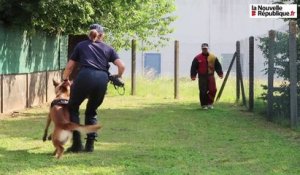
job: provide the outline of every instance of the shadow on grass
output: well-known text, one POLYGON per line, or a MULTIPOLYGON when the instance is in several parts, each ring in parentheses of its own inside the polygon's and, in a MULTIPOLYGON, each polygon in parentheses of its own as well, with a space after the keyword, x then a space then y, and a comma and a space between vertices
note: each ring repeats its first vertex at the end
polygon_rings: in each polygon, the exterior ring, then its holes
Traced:
MULTIPOLYGON (((236 105, 225 103, 217 103, 214 110, 201 110, 198 103, 186 102, 176 102, 170 103, 156 103, 142 102, 137 106, 122 106, 118 107, 104 108, 99 111, 99 115, 103 128, 100 132, 99 140, 95 145, 95 152, 91 154, 66 154, 62 160, 56 160, 51 155, 54 149, 50 141, 45 146, 50 150, 43 148, 43 143, 36 148, 33 144, 37 141, 41 140, 46 120, 45 113, 38 114, 32 117, 30 112, 26 113, 24 118, 20 118, 15 120, 3 120, 0 124, 0 137, 7 138, 25 138, 24 145, 29 149, 14 150, 14 143, 10 143, 9 146, 0 148, 0 161, 5 163, 0 165, 0 170, 4 170, 11 173, 20 172, 24 169, 31 168, 37 170, 46 167, 56 166, 75 167, 80 166, 86 168, 103 166, 106 167, 124 167, 127 171, 131 171, 140 174, 182 174, 188 173, 197 174, 210 171, 209 168, 222 172, 220 167, 224 167, 223 158, 230 163, 242 160, 255 159, 259 159, 265 160, 265 157, 270 157, 265 150, 271 145, 284 146, 281 135, 275 134, 254 122, 250 119, 253 114, 244 112, 244 109, 236 105), (261 155, 259 158, 256 152, 262 148, 261 155), (165 172, 164 173, 164 169, 169 169, 165 172), (247 150, 243 152, 239 150, 247 150), (262 145, 257 146, 257 143, 262 145)), ((259 163, 254 163, 250 168, 246 166, 241 169, 240 166, 228 165, 227 174, 239 174, 243 171, 251 172, 251 168, 257 167, 259 163)), ((275 155, 279 152, 273 151, 270 155, 275 155)), ((296 151, 300 150, 297 148, 292 148, 296 151)), ((4 141, 11 142, 9 139, 4 141)), ((265 170, 262 166, 260 169, 265 170)))
POLYGON ((31 167, 39 168, 48 166, 49 160, 47 157, 49 157, 49 155, 45 153, 39 153, 37 154, 33 153, 29 153, 30 149, 22 150, 8 150, 4 148, 0 148, 0 157, 1 165, 0 165, 2 173, 21 173, 22 171, 31 167))
MULTIPOLYGON (((138 108, 110 108, 100 109, 98 112, 98 119, 100 123, 104 123, 104 130, 106 127, 106 125, 115 127, 109 130, 116 131, 125 132, 126 130, 130 130, 139 123, 148 122, 149 119, 151 123, 152 122, 156 122, 150 119, 157 120, 161 119, 172 120, 175 118, 179 120, 193 119, 197 119, 197 117, 207 117, 212 118, 219 117, 225 115, 233 110, 239 109, 243 109, 245 108, 240 108, 233 104, 219 102, 213 110, 202 110, 197 102, 193 103, 185 103, 175 102, 173 103, 159 103, 149 104, 150 103, 139 104, 142 106, 138 108), (122 124, 127 124, 123 126, 122 124)), ((46 122, 46 120, 48 113, 43 111, 42 113, 34 112, 34 113, 25 111, 27 112, 22 112, 12 119, 6 120, 2 120, 0 124, 0 134, 4 134, 8 137, 24 137, 35 140, 41 140, 46 122)), ((84 116, 80 116, 81 123, 83 124, 84 116)), ((81 110, 81 113, 84 113, 84 110, 81 110)))
MULTIPOLYGON (((14 150, 7 150, 4 148, 0 148, 0 161, 2 162, 0 165, 1 173, 10 174, 34 174, 38 173, 47 174, 59 174, 63 172, 69 174, 81 174, 89 172, 88 174, 107 174, 107 170, 114 172, 129 172, 129 174, 166 174, 163 172, 168 172, 168 174, 183 174, 188 172, 186 167, 184 171, 180 166, 177 165, 178 157, 182 159, 186 159, 191 162, 199 158, 194 153, 195 149, 175 148, 169 148, 165 146, 147 146, 131 148, 131 145, 123 146, 120 145, 110 150, 104 150, 98 149, 91 153, 85 153, 73 154, 65 153, 62 159, 58 160, 53 157, 50 153, 31 153, 36 149, 14 150)), ((121 173, 112 173, 116 175, 121 173)))
POLYGON ((96 151, 92 154, 86 153, 81 153, 75 154, 65 153, 63 157, 59 160, 55 158, 52 153, 33 153, 40 148, 35 148, 19 150, 8 150, 0 147, 0 165, 1 173, 8 174, 34 174, 38 173, 47 174, 58 174, 62 173, 58 167, 63 169, 67 168, 67 170, 63 170, 65 173, 72 172, 76 174, 81 174, 80 171, 76 172, 77 169, 85 171, 90 168, 102 166, 103 167, 107 167, 112 170, 115 166, 110 162, 106 161, 106 163, 101 165, 102 160, 108 160, 103 158, 100 156, 104 155, 108 157, 118 157, 115 155, 122 155, 121 150, 107 151, 96 151))

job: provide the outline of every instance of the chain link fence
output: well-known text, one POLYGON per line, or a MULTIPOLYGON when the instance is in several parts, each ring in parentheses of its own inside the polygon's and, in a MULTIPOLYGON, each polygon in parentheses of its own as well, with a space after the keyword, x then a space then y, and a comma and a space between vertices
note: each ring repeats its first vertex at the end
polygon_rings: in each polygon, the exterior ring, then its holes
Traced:
MULTIPOLYGON (((254 109, 262 111, 268 120, 285 125, 296 126, 298 121, 298 116, 300 116, 299 91, 300 80, 299 55, 299 29, 297 34, 290 30, 288 23, 281 28, 259 36, 254 36, 254 43, 252 47, 254 48, 254 94, 256 101, 254 109), (296 92, 291 92, 291 87, 296 87, 296 92), (292 97, 298 97, 295 99, 292 97)), ((250 41, 249 37, 244 39, 240 40, 241 50, 241 65, 245 86, 245 90, 247 95, 247 100, 249 100, 249 92, 250 86, 249 82, 251 71, 249 71, 249 57, 251 46, 249 45, 250 41)), ((292 27, 295 27, 295 23, 292 27)))

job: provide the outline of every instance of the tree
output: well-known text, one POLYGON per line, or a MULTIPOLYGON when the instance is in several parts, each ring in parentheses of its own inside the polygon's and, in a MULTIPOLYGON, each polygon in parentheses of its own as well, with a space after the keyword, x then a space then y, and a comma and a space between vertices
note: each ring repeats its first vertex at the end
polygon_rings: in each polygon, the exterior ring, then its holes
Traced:
MULTIPOLYGON (((299 19, 300 13, 299 9, 300 1, 300 0, 293 0, 295 1, 291 4, 295 4, 298 6, 297 15, 298 19, 297 17, 297 25, 300 26, 300 17, 299 19)), ((290 4, 292 3, 290 1, 284 0, 278 0, 280 1, 275 1, 274 4, 286 4, 286 3, 290 4)), ((282 19, 285 21, 292 20, 290 19, 282 19)))
POLYGON ((0 0, 0 19, 6 24, 22 26, 29 30, 41 30, 53 34, 82 34, 86 33, 88 26, 93 23, 99 23, 106 27, 107 39, 115 48, 129 48, 131 39, 138 39, 142 40, 151 48, 160 46, 168 39, 167 35, 173 31, 170 25, 176 18, 172 13, 173 13, 175 9, 174 0, 116 0, 112 1, 108 0, 0 0))
MULTIPOLYGON (((288 57, 289 47, 288 45, 289 41, 289 36, 288 31, 286 33, 282 32, 276 32, 276 38, 273 52, 275 57, 274 60, 275 72, 274 72, 276 76, 283 79, 282 83, 280 84, 279 88, 275 88, 276 98, 274 98, 274 109, 273 113, 279 116, 284 116, 288 117, 290 110, 289 111, 290 102, 289 75, 289 55, 288 57)), ((268 65, 268 56, 270 52, 268 45, 269 45, 269 37, 258 38, 260 42, 259 47, 263 54, 266 59, 265 65, 268 65)), ((299 29, 296 36, 297 38, 297 62, 300 63, 300 41, 299 34, 300 36, 299 29)), ((298 99, 300 99, 300 64, 297 64, 297 71, 298 69, 297 75, 298 99)), ((265 93, 261 95, 264 100, 267 100, 267 94, 265 93)), ((298 30, 300 24, 300 17, 297 19, 298 30)), ((268 68, 263 69, 267 75, 268 72, 268 68)), ((266 85, 262 87, 266 90, 269 88, 266 85)), ((300 0, 295 0, 294 3, 300 2, 300 0)), ((292 19, 285 19, 287 22, 292 19)), ((275 2, 278 3, 284 3, 283 1, 281 2, 275 2)), ((299 10, 298 15, 299 17, 299 10)))
MULTIPOLYGON (((274 100, 274 109, 273 113, 279 116, 284 116, 288 117, 289 115, 290 98, 289 79, 290 79, 289 74, 289 60, 288 53, 289 48, 288 44, 289 40, 289 34, 281 32, 276 32, 276 40, 275 40, 273 53, 274 53, 274 72, 277 77, 283 79, 279 87, 274 89, 274 93, 277 94, 274 100)), ((266 59, 264 64, 266 67, 269 63, 268 56, 270 52, 269 47, 269 37, 263 37, 259 39, 260 43, 258 46, 261 51, 266 59)), ((300 43, 299 32, 297 35, 297 62, 300 62, 300 43)), ((300 99, 300 71, 298 71, 297 74, 298 99, 300 99)), ((262 93, 262 99, 267 100, 267 93, 262 93)), ((268 87, 267 85, 263 85, 263 89, 267 91, 268 87)), ((263 69, 266 75, 268 72, 268 68, 263 69)), ((297 65, 297 70, 300 70, 300 64, 297 65)))
MULTIPOLYGON (((289 70, 288 43, 289 37, 288 33, 277 32, 276 37, 275 44, 273 52, 275 57, 274 60, 274 64, 275 76, 284 79, 278 87, 273 90, 276 95, 274 99, 273 110, 273 114, 277 115, 277 117, 281 117, 281 119, 289 119, 290 113, 290 88, 289 90, 290 84, 289 70)), ((298 61, 297 70, 297 76, 298 102, 300 99, 300 61, 300 43, 299 32, 297 35, 297 63, 298 61)), ((265 65, 268 65, 268 58, 269 50, 268 46, 269 40, 268 36, 263 38, 259 38, 260 42, 259 48, 261 49, 265 58, 266 58, 265 65)), ((263 93, 261 98, 267 102, 267 93, 263 93)), ((264 90, 267 91, 268 87, 267 85, 263 85, 264 90)), ((268 72, 268 68, 263 69, 267 75, 268 72)), ((299 110, 298 111, 298 115, 300 115, 299 110)))

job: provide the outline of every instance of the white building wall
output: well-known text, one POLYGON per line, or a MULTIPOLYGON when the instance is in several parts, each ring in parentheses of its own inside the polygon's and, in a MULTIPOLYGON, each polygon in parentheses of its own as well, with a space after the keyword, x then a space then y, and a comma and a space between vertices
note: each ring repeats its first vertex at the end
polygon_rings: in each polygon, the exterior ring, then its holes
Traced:
MULTIPOLYGON (((279 19, 259 19, 249 18, 249 4, 262 3, 267 4, 273 2, 270 0, 176 0, 177 9, 175 14, 178 18, 172 25, 175 30, 171 35, 171 40, 166 47, 160 48, 158 50, 144 52, 147 53, 161 53, 161 76, 173 76, 174 66, 174 41, 175 39, 180 41, 180 52, 179 50, 180 60, 179 75, 182 77, 189 77, 190 66, 193 58, 199 53, 201 52, 201 43, 205 42, 209 43, 211 51, 220 57, 221 54, 226 53, 234 53, 235 49, 235 41, 258 35, 266 34, 268 30, 281 28, 285 23, 279 19)), ((120 57, 124 60, 127 69, 125 75, 126 76, 130 77, 131 69, 131 55, 130 51, 119 51, 120 57)), ((142 76, 143 68, 143 52, 137 52, 137 74, 142 76)))

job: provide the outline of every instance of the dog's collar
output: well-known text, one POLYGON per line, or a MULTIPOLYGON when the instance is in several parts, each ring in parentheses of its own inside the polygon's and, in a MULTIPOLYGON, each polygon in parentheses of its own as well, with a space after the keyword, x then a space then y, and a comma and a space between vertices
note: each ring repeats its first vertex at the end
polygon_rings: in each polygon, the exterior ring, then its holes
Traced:
POLYGON ((56 105, 63 106, 68 104, 69 100, 65 99, 56 99, 52 101, 51 104, 51 108, 56 105))

